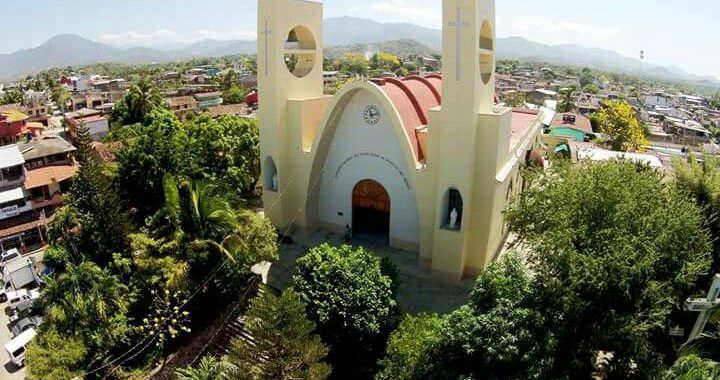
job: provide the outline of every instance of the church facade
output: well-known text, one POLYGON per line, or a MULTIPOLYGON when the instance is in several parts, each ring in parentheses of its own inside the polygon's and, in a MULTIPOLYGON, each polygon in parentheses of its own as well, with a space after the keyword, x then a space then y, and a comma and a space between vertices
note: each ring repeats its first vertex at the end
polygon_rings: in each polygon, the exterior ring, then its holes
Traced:
POLYGON ((391 246, 418 252, 420 264, 432 269, 433 275, 453 281, 477 274, 493 260, 503 245, 507 234, 503 213, 509 198, 524 188, 519 171, 540 143, 541 115, 534 111, 498 107, 495 102, 495 10, 493 0, 443 0, 443 65, 441 74, 364 80, 350 83, 333 96, 323 94, 323 11, 321 3, 302 0, 260 0, 258 16, 258 68, 260 141, 264 206, 266 214, 278 228, 311 231, 319 229, 370 235, 385 239, 391 246))

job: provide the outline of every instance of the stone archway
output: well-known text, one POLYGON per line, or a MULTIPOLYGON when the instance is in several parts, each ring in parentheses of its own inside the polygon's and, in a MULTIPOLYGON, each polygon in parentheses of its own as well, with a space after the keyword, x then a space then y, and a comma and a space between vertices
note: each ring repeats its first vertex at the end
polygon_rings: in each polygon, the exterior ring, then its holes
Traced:
POLYGON ((353 223, 352 227, 354 235, 364 235, 389 243, 391 203, 389 195, 386 189, 377 181, 367 179, 361 181, 356 184, 353 190, 352 199, 353 212, 352 219, 353 223))

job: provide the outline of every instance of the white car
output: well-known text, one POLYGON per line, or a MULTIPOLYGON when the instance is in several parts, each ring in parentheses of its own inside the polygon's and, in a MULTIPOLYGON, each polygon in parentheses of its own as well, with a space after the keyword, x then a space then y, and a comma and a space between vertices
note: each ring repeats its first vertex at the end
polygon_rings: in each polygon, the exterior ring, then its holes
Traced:
POLYGON ((29 328, 13 339, 7 343, 4 346, 11 360, 16 366, 21 367, 24 365, 25 354, 25 350, 28 343, 33 339, 36 334, 36 330, 33 328, 29 328))
POLYGON ((0 253, 0 266, 3 266, 8 262, 20 257, 20 252, 16 249, 10 249, 10 250, 0 253))
POLYGON ((5 297, 8 303, 8 307, 12 310, 19 304, 25 301, 38 299, 40 296, 40 291, 37 289, 30 290, 24 289, 20 289, 18 290, 11 290, 4 292, 5 297))

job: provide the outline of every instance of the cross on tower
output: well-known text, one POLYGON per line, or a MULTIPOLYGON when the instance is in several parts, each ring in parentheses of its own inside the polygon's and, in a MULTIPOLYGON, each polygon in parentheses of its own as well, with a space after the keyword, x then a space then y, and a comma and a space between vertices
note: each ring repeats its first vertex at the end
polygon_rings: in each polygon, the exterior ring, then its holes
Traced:
POLYGON ((264 67, 265 75, 267 76, 268 75, 269 57, 269 39, 272 33, 273 32, 269 29, 269 25, 268 20, 265 20, 265 24, 264 29, 261 34, 264 36, 264 67))
POLYGON ((720 295, 720 274, 715 275, 715 276, 707 296, 706 298, 696 299, 688 299, 685 305, 688 311, 701 312, 692 331, 689 336, 689 341, 695 338, 703 332, 709 317, 708 312, 711 309, 719 305, 720 303, 718 299, 720 295))
POLYGON ((461 61, 462 45, 461 47, 462 39, 462 27, 467 27, 471 24, 468 22, 463 22, 461 8, 457 6, 456 11, 456 16, 455 20, 448 23, 449 27, 456 27, 456 52, 455 56, 456 62, 456 81, 461 81, 461 61))

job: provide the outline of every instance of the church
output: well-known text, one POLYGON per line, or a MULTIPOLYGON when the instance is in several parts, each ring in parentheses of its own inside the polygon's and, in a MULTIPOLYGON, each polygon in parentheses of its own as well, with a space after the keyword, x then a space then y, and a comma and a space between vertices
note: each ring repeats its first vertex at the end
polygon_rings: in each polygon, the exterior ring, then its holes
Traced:
POLYGON ((321 3, 303 0, 259 0, 257 73, 260 98, 259 117, 264 212, 278 228, 309 232, 320 230, 376 236, 396 248, 417 252, 419 264, 430 269, 433 275, 449 282, 476 275, 493 261, 504 245, 508 232, 503 213, 509 199, 525 188, 519 170, 536 156, 542 133, 541 114, 536 111, 507 108, 497 104, 495 94, 495 0, 443 0, 442 72, 430 75, 360 80, 348 84, 333 96, 324 95, 323 88, 323 7, 321 3))

